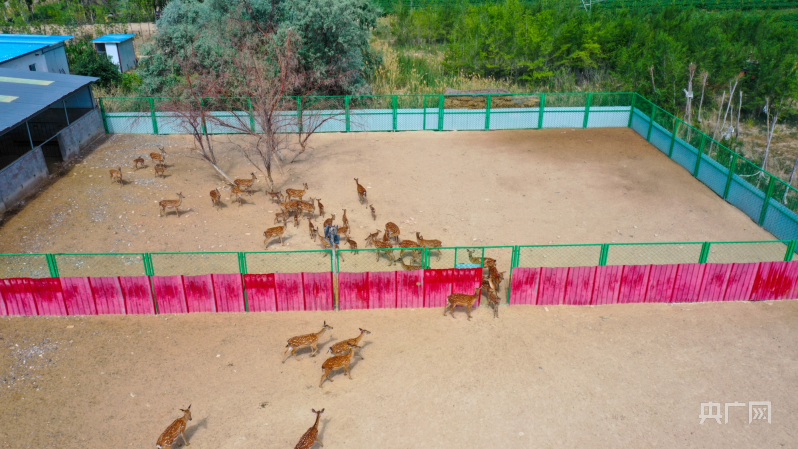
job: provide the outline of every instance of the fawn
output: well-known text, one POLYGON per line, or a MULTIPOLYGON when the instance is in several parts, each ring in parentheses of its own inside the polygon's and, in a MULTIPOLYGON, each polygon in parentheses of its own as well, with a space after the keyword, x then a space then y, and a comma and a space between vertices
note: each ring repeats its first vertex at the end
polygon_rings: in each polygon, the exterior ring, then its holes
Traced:
POLYGON ((380 256, 381 252, 388 256, 390 263, 389 265, 393 265, 396 261, 392 251, 393 247, 391 244, 384 241, 378 240, 373 240, 374 246, 378 249, 377 254, 377 261, 379 261, 380 256))
POLYGON ((308 218, 310 237, 313 241, 316 241, 317 233, 318 235, 318 230, 313 224, 310 218, 308 218))
POLYGON ((221 200, 221 195, 218 189, 219 188, 210 191, 210 195, 212 202, 213 207, 217 207, 221 208, 222 201, 221 200))
POLYGON ((298 213, 305 212, 309 218, 313 218, 313 216, 315 209, 314 203, 311 201, 312 202, 299 201, 297 205, 298 205, 298 213))
POLYGON ((329 348, 329 352, 330 352, 334 355, 345 355, 350 349, 350 344, 355 346, 359 345, 360 340, 363 338, 364 334, 370 334, 371 332, 365 329, 359 328, 360 333, 357 337, 348 339, 340 342, 336 343, 329 348))
POLYGON ((471 318, 470 309, 479 297, 482 287, 481 285, 475 288, 475 294, 471 295, 456 293, 449 295, 447 299, 448 303, 444 309, 444 315, 445 317, 448 309, 451 313, 452 318, 454 318, 453 310, 455 306, 460 305, 465 306, 469 321, 471 318))
POLYGON ((304 190, 291 189, 287 189, 286 191, 287 199, 289 200, 293 197, 299 198, 297 199, 301 201, 303 196, 307 190, 309 190, 307 183, 303 183, 304 190))
POLYGON ((343 209, 342 223, 344 227, 349 227, 349 223, 346 214, 346 209, 343 209))
POLYGON ((289 352, 289 350, 296 360, 298 360, 296 353, 298 349, 309 345, 312 349, 311 357, 314 357, 318 351, 317 344, 320 337, 324 334, 327 329, 332 330, 333 328, 324 322, 323 327, 319 332, 293 337, 287 340, 286 350, 284 354, 283 364, 287 360, 289 352))
POLYGON ((495 290, 498 292, 500 289, 500 285, 504 278, 504 272, 499 272, 494 265, 489 266, 488 275, 489 280, 492 281, 495 286, 495 290))
POLYGON ((179 216, 179 208, 182 203, 183 196, 182 192, 177 194, 179 200, 163 200, 159 202, 160 210, 159 216, 161 216, 165 213, 167 208, 175 208, 178 218, 179 216))
MULTIPOLYGON (((352 249, 358 249, 358 247, 356 241, 352 239, 347 237, 347 242, 351 250, 352 249)), ((358 254, 356 251, 354 254, 358 254)))
POLYGON ((318 206, 319 212, 318 214, 323 217, 325 217, 326 214, 325 213, 323 203, 322 205, 321 200, 322 199, 318 198, 316 200, 318 206))
POLYGON ((140 157, 139 157, 133 160, 134 164, 134 169, 136 169, 140 168, 139 165, 141 165, 141 169, 145 167, 145 162, 144 158, 140 157))
POLYGON ((164 150, 163 147, 159 146, 158 148, 160 152, 160 153, 151 152, 149 156, 150 156, 153 163, 158 163, 165 164, 165 159, 167 154, 164 150))
POLYGON ((175 420, 159 437, 156 444, 156 448, 161 449, 166 449, 171 448, 174 442, 177 441, 178 436, 182 437, 183 442, 186 446, 190 445, 185 438, 185 431, 187 422, 192 420, 191 412, 190 409, 191 405, 186 409, 180 409, 184 414, 183 416, 175 420))
POLYGON ((254 172, 251 173, 251 178, 249 179, 236 179, 234 180, 234 184, 239 188, 248 192, 253 184, 253 182, 258 179, 257 178, 254 172))
POLYGON ((312 408, 312 412, 316 414, 316 419, 314 425, 305 432, 295 447, 295 449, 310 449, 317 441, 322 447, 323 445, 322 441, 318 439, 318 427, 320 416, 325 410, 325 409, 318 411, 312 408))
MULTIPOLYGON (((426 240, 421 236, 419 232, 416 232, 416 237, 418 242, 418 246, 426 248, 439 248, 442 246, 442 242, 439 240, 426 240)), ((438 261, 441 257, 441 251, 442 250, 438 249, 438 261)))
POLYGON ((389 238, 395 238, 398 242, 399 238, 400 230, 398 226, 394 223, 392 222, 388 222, 385 226, 385 235, 389 238))
POLYGON ((283 196, 282 192, 279 191, 275 192, 267 191, 266 193, 269 195, 271 200, 275 201, 279 204, 283 202, 283 196))
POLYGON ((494 284, 491 280, 487 280, 487 285, 483 282, 482 288, 487 291, 488 295, 488 300, 490 304, 494 311, 494 318, 498 318, 500 299, 498 295, 495 292, 494 284))
MULTIPOLYGON (((349 366, 350 364, 356 348, 361 348, 360 346, 347 342, 349 347, 349 351, 343 355, 334 356, 327 359, 322 365, 323 375, 321 376, 319 388, 321 388, 324 380, 326 379, 333 383, 333 381, 329 376, 332 371, 339 368, 344 368, 345 372, 351 380, 352 379, 349 366)), ((332 347, 327 351, 332 353, 332 347)))
MULTIPOLYGON (((399 242, 399 248, 420 248, 417 242, 410 240, 403 240, 399 242)), ((417 249, 410 250, 406 249, 402 249, 400 252, 400 257, 403 257, 406 252, 410 251, 410 252, 414 259, 421 256, 421 250, 417 249)))
POLYGON ((404 270, 408 271, 412 271, 419 270, 423 269, 423 266, 420 265, 408 264, 405 263, 403 258, 401 257, 400 256, 399 260, 404 270))
POLYGON ((331 218, 326 219, 323 224, 322 229, 323 230, 328 226, 332 226, 333 223, 335 219, 335 214, 331 214, 331 218))
POLYGON ((231 200, 233 195, 235 196, 235 200, 232 200, 238 202, 239 206, 241 206, 243 202, 242 197, 242 195, 246 192, 238 187, 239 186, 232 185, 231 188, 231 200))
POLYGON ((376 221, 376 211, 373 205, 369 205, 371 213, 371 215, 374 221, 376 221))
POLYGON ((365 188, 361 185, 360 186, 358 178, 354 178, 355 181, 357 186, 357 191, 360 203, 367 202, 367 192, 365 188))
POLYGON ((287 224, 288 213, 284 212, 278 212, 280 213, 275 213, 275 217, 274 224, 278 224, 281 221, 287 224))
POLYGON ((298 228, 299 226, 299 214, 298 212, 293 215, 293 216, 295 228, 298 228))
POLYGON ((485 257, 473 257, 474 250, 467 249, 468 256, 471 263, 486 267, 496 264, 496 260, 491 258, 485 257))
POLYGON ((154 168, 155 176, 159 176, 164 177, 165 169, 165 165, 159 163, 154 165, 154 168))
POLYGON ((269 244, 270 239, 275 237, 279 237, 281 245, 283 242, 283 234, 285 230, 285 226, 279 226, 275 227, 269 228, 264 232, 265 239, 264 244, 267 249, 269 244))
POLYGON ((378 230, 374 233, 370 233, 366 239, 365 240, 366 243, 365 247, 367 247, 371 244, 373 247, 374 242, 377 238, 380 232, 383 232, 380 230, 378 230))
POLYGON ((116 169, 112 169, 108 172, 110 172, 110 177, 112 180, 112 182, 116 182, 119 183, 120 187, 122 186, 122 179, 121 166, 116 169))
POLYGON ((280 205, 281 209, 285 212, 289 213, 299 213, 299 201, 287 201, 280 203, 280 205))

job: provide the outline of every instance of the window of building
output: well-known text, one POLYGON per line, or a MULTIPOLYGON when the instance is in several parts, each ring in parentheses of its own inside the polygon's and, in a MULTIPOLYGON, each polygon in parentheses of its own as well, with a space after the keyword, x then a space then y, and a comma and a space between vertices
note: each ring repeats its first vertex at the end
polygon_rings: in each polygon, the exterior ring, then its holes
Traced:
POLYGON ((29 66, 29 70, 32 71, 36 71, 36 65, 35 63, 30 65, 29 66))

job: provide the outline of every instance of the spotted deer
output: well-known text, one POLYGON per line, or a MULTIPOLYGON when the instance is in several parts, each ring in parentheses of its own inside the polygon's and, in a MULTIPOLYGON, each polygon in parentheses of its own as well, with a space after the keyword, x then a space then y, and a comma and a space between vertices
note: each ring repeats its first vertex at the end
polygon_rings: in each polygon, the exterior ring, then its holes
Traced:
POLYGON ((374 233, 370 233, 366 239, 365 238, 365 243, 366 243, 365 247, 372 246, 374 245, 374 242, 377 238, 380 232, 383 232, 380 230, 378 230, 374 233))
POLYGON ((109 171, 112 182, 117 182, 121 187, 122 185, 122 179, 121 166, 120 166, 116 169, 112 169, 109 171))
POLYGON ((301 201, 303 196, 307 190, 309 190, 307 183, 303 183, 304 190, 292 189, 287 189, 286 192, 286 199, 290 200, 292 198, 296 198, 301 201))
POLYGON ((324 229, 328 226, 332 226, 332 225, 334 222, 335 218, 335 214, 331 214, 331 217, 325 220, 322 227, 322 231, 324 229))
POLYGON ((488 300, 490 304, 494 311, 494 318, 498 318, 500 299, 498 295, 495 292, 494 284, 491 280, 487 280, 488 284, 486 288, 483 282, 483 289, 487 291, 488 295, 488 300))
POLYGON ((317 238, 318 231, 317 227, 314 226, 311 220, 311 219, 308 218, 308 223, 309 227, 310 237, 313 241, 316 241, 316 236, 317 238))
POLYGON ((367 192, 365 188, 361 185, 360 186, 358 178, 354 178, 354 179, 356 183, 358 196, 361 203, 367 202, 367 192))
POLYGON ((482 287, 481 285, 475 288, 475 293, 471 295, 460 293, 455 293, 448 296, 447 300, 448 304, 444 309, 444 315, 445 317, 448 309, 451 313, 452 318, 454 318, 453 310, 456 305, 466 306, 466 312, 468 316, 468 320, 471 320, 470 309, 479 297, 482 287))
POLYGON ((344 227, 349 227, 349 222, 346 215, 346 209, 343 209, 342 223, 344 227))
POLYGON ((399 237, 400 231, 399 227, 394 223, 392 222, 388 222, 385 226, 385 235, 389 238, 394 239, 399 242, 399 237))
POLYGON ((238 187, 239 186, 232 185, 231 188, 231 195, 230 199, 232 199, 234 195, 236 200, 232 200, 238 202, 239 206, 243 205, 242 204, 242 196, 245 192, 238 187))
POLYGON ((141 157, 139 157, 133 160, 134 164, 134 169, 143 168, 145 167, 145 159, 141 157), (140 165, 141 167, 138 166, 140 165))
POLYGON ((501 283, 503 281, 505 272, 499 272, 495 266, 496 265, 491 265, 493 266, 489 266, 488 275, 489 280, 493 283, 495 287, 495 291, 499 292, 501 283))
MULTIPOLYGON (((428 248, 439 248, 442 246, 442 242, 439 240, 429 240, 423 239, 419 232, 416 232, 416 236, 419 247, 428 248)), ((442 250, 438 249, 438 261, 441 257, 441 251, 442 250)))
MULTIPOLYGON (((347 242, 350 248, 355 250, 358 249, 358 246, 356 241, 352 239, 347 236, 347 242)), ((353 253, 356 254, 360 254, 357 252, 353 253)))
POLYGON ((357 346, 365 334, 370 334, 371 332, 365 329, 359 328, 360 333, 357 337, 348 339, 334 344, 330 347, 329 351, 334 355, 344 355, 351 349, 349 344, 357 346))
POLYGON ((423 267, 422 265, 408 264, 405 263, 404 259, 400 257, 399 259, 402 266, 404 270, 409 271, 421 270, 423 267))
POLYGON ((153 163, 158 163, 165 164, 165 161, 167 153, 165 151, 163 147, 159 146, 158 148, 160 152, 161 153, 151 152, 149 155, 153 163))
POLYGON ((163 216, 166 211, 166 209, 170 208, 174 208, 179 218, 179 208, 182 203, 183 196, 182 192, 177 194, 179 200, 162 200, 159 202, 160 210, 159 216, 163 216))
MULTIPOLYGON (((342 368, 351 380, 350 366, 355 349, 360 349, 360 346, 347 342, 350 349, 348 352, 343 355, 333 356, 327 359, 322 365, 323 374, 321 377, 319 387, 321 388, 324 380, 326 379, 333 383, 333 381, 329 376, 332 371, 336 369, 342 368)), ((331 352, 332 348, 327 351, 331 352)))
POLYGON ((285 212, 289 213, 290 214, 292 213, 299 214, 299 201, 287 201, 280 203, 280 205, 281 209, 285 212))
POLYGON ((212 202, 213 207, 216 207, 221 208, 222 203, 221 199, 221 195, 218 189, 219 188, 210 191, 210 195, 212 202))
POLYGON ((265 247, 268 248, 269 243, 272 238, 277 237, 280 239, 281 246, 283 243, 283 234, 285 230, 285 226, 279 226, 275 227, 269 228, 263 234, 265 238, 264 243, 265 247))
POLYGON ((283 202, 283 196, 282 192, 279 191, 275 192, 267 191, 266 193, 269 195, 271 200, 274 201, 279 204, 283 202))
POLYGON ((316 415, 316 419, 314 425, 305 432, 297 444, 294 449, 310 449, 317 441, 320 446, 324 446, 321 440, 318 439, 318 427, 320 416, 325 410, 325 409, 318 411, 312 408, 312 412, 316 415))
POLYGON ((287 359, 290 351, 296 360, 298 360, 296 353, 297 349, 307 346, 311 347, 312 349, 311 357, 315 357, 318 351, 317 344, 320 338, 328 329, 333 331, 333 327, 326 324, 324 320, 323 327, 319 332, 293 337, 287 340, 286 350, 284 354, 283 364, 287 359))
POLYGON ((319 212, 317 213, 321 216, 324 217, 326 216, 323 205, 320 198, 317 198, 316 200, 316 204, 317 202, 319 212))
POLYGON ((420 259, 421 253, 421 249, 414 249, 410 250, 406 249, 407 248, 418 248, 420 247, 417 242, 410 240, 403 240, 399 242, 399 248, 404 248, 400 252, 400 257, 403 257, 405 253, 409 251, 414 258, 419 257, 420 259))
POLYGON ((299 226, 299 213, 297 213, 293 215, 293 217, 295 228, 298 228, 299 226))
POLYGON ((165 165, 159 163, 154 165, 154 168, 155 176, 165 177, 165 165))
POLYGON ((245 191, 249 192, 254 182, 257 178, 253 171, 250 179, 235 179, 234 182, 235 186, 245 191))
POLYGON ((389 265, 393 265, 396 261, 392 251, 394 247, 389 243, 384 241, 378 240, 373 241, 374 246, 378 249, 377 254, 377 261, 379 261, 381 252, 383 253, 388 257, 390 261, 389 265))
POLYGON ((311 199, 311 202, 299 201, 298 203, 298 207, 299 213, 303 213, 302 212, 306 213, 309 218, 313 218, 313 215, 315 211, 315 207, 313 202, 311 199))
POLYGON ((156 448, 161 449, 167 449, 172 447, 173 443, 177 441, 178 435, 186 446, 190 445, 185 438, 185 430, 187 425, 187 421, 191 421, 192 418, 190 409, 191 405, 186 409, 181 409, 179 410, 185 414, 183 416, 175 420, 159 437, 156 444, 156 448))
POLYGON ((369 205, 371 213, 371 215, 374 221, 376 221, 377 217, 376 215, 376 211, 373 205, 369 205))
POLYGON ((473 250, 467 249, 468 256, 471 263, 474 264, 486 267, 496 264, 496 260, 491 258, 485 257, 474 257, 473 255, 475 251, 473 250))
POLYGON ((348 240, 349 237, 349 232, 350 230, 348 226, 339 226, 337 230, 337 234, 345 236, 348 240))

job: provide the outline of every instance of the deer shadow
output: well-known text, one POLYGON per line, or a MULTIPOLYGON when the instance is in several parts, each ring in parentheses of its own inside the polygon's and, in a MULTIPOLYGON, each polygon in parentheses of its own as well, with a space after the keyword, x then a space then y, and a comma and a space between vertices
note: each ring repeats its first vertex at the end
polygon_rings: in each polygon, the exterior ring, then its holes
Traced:
POLYGON ((207 423, 208 417, 203 418, 203 419, 198 421, 195 425, 188 427, 185 432, 185 438, 189 443, 193 436, 199 428, 207 429, 207 423))
POLYGON ((327 418, 323 418, 321 419, 320 420, 320 426, 319 432, 317 436, 317 438, 323 442, 324 440, 324 433, 326 430, 327 425, 331 419, 327 418))

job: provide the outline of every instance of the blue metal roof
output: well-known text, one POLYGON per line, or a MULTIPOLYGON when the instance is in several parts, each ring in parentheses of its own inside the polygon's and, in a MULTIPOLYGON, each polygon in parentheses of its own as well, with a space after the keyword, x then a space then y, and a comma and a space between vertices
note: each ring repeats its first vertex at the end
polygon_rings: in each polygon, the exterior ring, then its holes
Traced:
POLYGON ((97 38, 90 42, 97 43, 120 43, 135 37, 135 34, 110 34, 97 38))
POLYGON ((71 36, 45 35, 0 34, 0 63, 61 43, 73 37, 71 36))

